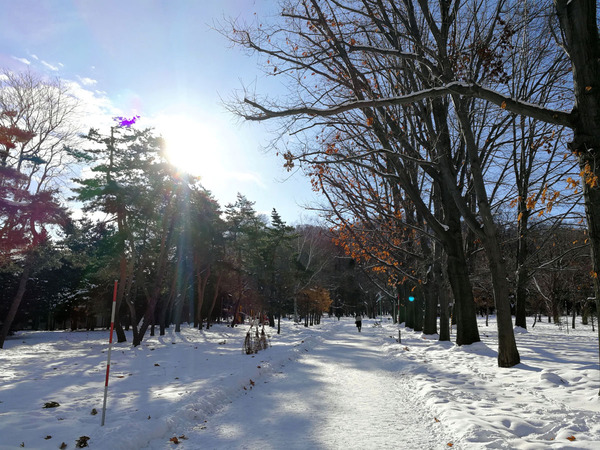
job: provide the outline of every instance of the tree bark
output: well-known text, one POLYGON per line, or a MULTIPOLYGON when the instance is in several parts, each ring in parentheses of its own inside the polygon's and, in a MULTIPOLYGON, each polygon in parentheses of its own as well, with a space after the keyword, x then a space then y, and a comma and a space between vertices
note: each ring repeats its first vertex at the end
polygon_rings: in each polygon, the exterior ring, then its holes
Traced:
POLYGON ((125 290, 125 285, 127 278, 127 264, 126 257, 124 251, 123 251, 120 258, 119 279, 116 302, 116 312, 115 316, 114 327, 117 337, 117 342, 119 343, 128 341, 127 339, 121 323, 121 314, 120 312, 124 294, 125 290))
POLYGON ((27 282, 34 263, 34 257, 31 255, 27 255, 24 267, 20 277, 20 279, 17 291, 12 301, 11 306, 4 321, 0 337, 0 348, 3 348, 5 340, 9 332, 17 312, 25 292, 27 282))
POLYGON ((438 297, 439 295, 440 311, 440 326, 439 341, 450 341, 450 327, 449 306, 448 289, 445 281, 442 283, 440 283, 438 297))
POLYGON ((217 300, 219 295, 219 291, 222 277, 222 271, 219 272, 219 273, 214 291, 212 302, 208 312, 207 319, 206 329, 208 330, 210 326, 214 309, 217 300))
POLYGON ((447 255, 447 273, 454 299, 453 315, 456 319, 457 330, 456 345, 468 345, 480 341, 476 317, 476 309, 471 284, 469 279, 466 261, 462 246, 462 240, 459 229, 458 233, 454 232, 455 239, 449 239, 445 240, 444 245, 447 255))
MULTIPOLYGON (((205 292, 207 283, 210 276, 211 271, 209 265, 204 271, 200 269, 200 265, 196 264, 196 269, 197 294, 196 305, 196 320, 198 323, 198 328, 201 330, 203 327, 203 319, 202 310, 205 292), (203 276, 203 272, 207 272, 204 277, 203 276)), ((208 323, 207 326, 208 329, 208 323)))
POLYGON ((512 367, 520 362, 520 357, 518 352, 514 335, 510 305, 508 298, 509 291, 504 259, 499 250, 499 245, 497 241, 497 236, 489 236, 490 243, 486 248, 486 254, 488 258, 494 292, 497 319, 498 341, 498 361, 499 367, 512 367))
POLYGON ((477 322, 475 303, 466 259, 463 248, 463 244, 460 215, 451 198, 446 190, 441 189, 441 195, 447 229, 443 236, 442 244, 447 256, 446 269, 454 300, 453 315, 456 319, 457 330, 456 345, 468 345, 480 341, 477 322))
MULTIPOLYGON (((414 330, 423 332, 424 314, 424 298, 422 292, 417 292, 417 295, 415 295, 414 308, 414 330)), ((383 320, 383 317, 380 319, 383 320)))
MULTIPOLYGON (((472 99, 461 99, 454 95, 453 99, 455 106, 461 134, 463 136, 470 165, 471 178, 478 205, 478 211, 482 224, 472 218, 467 218, 467 210, 463 214, 467 223, 471 229, 481 240, 486 253, 491 274, 497 317, 498 341, 498 361, 499 367, 512 367, 520 362, 520 357, 515 342, 510 305, 506 269, 496 225, 489 201, 483 175, 483 169, 479 154, 479 149, 473 132, 469 115, 472 109, 472 99)), ((462 205, 458 199, 457 206, 462 205)))
MULTIPOLYGON (((583 191, 592 257, 592 277, 593 277, 598 319, 600 324, 600 284, 597 276, 600 271, 600 189, 598 185, 598 162, 600 158, 600 40, 597 24, 596 0, 555 0, 556 10, 564 40, 565 47, 571 58, 575 97, 574 113, 575 117, 573 128, 575 137, 569 147, 577 155, 582 173, 583 191)), ((598 327, 599 359, 600 357, 600 327, 598 327)))
POLYGON ((526 261, 528 254, 527 236, 528 232, 528 222, 529 212, 526 206, 526 198, 521 194, 521 200, 518 207, 519 217, 517 232, 518 233, 516 262, 517 266, 516 273, 516 289, 515 296, 516 304, 515 325, 527 329, 526 318, 527 291, 526 286, 529 279, 529 274, 526 265, 526 261))
MULTIPOLYGON (((425 298, 425 311, 423 327, 423 334, 430 335, 437 334, 437 317, 438 295, 436 287, 434 287, 434 275, 433 273, 428 278, 427 283, 421 287, 425 298)), ((439 284, 437 286, 439 290, 439 284)))

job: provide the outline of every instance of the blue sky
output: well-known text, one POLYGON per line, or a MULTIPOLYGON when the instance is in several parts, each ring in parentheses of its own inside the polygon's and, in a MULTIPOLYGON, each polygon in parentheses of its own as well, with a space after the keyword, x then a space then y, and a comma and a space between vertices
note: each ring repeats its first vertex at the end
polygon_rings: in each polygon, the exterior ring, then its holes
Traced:
POLYGON ((308 180, 297 174, 291 176, 282 167, 283 161, 272 153, 265 154, 261 149, 270 141, 266 124, 242 123, 225 111, 220 102, 243 84, 256 84, 259 91, 269 92, 273 89, 272 80, 264 77, 257 67, 257 60, 231 48, 225 38, 210 27, 227 16, 249 21, 268 15, 275 1, 233 0, 210 1, 198 0, 0 0, 0 67, 15 70, 28 69, 46 76, 57 76, 69 83, 87 105, 84 121, 96 127, 108 126, 111 116, 140 114, 140 127, 153 126, 169 140, 176 160, 201 176, 204 184, 222 205, 234 201, 238 191, 256 203, 257 211, 268 214, 274 206, 288 223, 297 223, 301 216, 310 216, 298 206, 315 201, 308 180))

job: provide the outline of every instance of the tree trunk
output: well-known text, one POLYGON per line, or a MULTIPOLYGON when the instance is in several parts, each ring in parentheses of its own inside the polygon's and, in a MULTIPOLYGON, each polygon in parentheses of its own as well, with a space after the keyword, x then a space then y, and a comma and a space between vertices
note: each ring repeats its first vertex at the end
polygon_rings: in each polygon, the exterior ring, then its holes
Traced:
POLYGON ((183 308, 187 301, 188 295, 188 287, 190 284, 191 279, 193 275, 188 273, 183 281, 183 286, 184 287, 180 288, 181 294, 177 296, 176 300, 175 309, 175 332, 181 332, 181 324, 183 320, 183 308))
POLYGON ((159 334, 160 336, 164 336, 166 331, 166 313, 168 305, 168 300, 166 301, 161 303, 158 316, 159 324, 159 334))
MULTIPOLYGON (((450 334, 449 299, 447 285, 447 277, 444 276, 442 269, 442 261, 443 251, 440 243, 436 242, 434 245, 434 254, 432 274, 434 285, 437 286, 437 297, 439 304, 440 317, 439 336, 439 341, 450 341, 450 334)), ((437 306, 436 304, 435 314, 437 319, 437 306)))
POLYGON ((449 298, 447 286, 445 281, 439 285, 439 290, 438 295, 440 306, 440 326, 439 341, 450 341, 450 328, 449 305, 449 298))
POLYGON ((415 308, 414 301, 409 301, 407 297, 406 301, 407 303, 405 325, 406 328, 409 328, 414 330, 415 324, 415 308))
POLYGON ((505 264, 499 249, 499 245, 496 236, 489 236, 489 245, 486 246, 486 254, 488 258, 494 292, 497 321, 498 339, 498 363, 499 367, 512 367, 520 362, 520 357, 518 352, 514 335, 511 312, 510 308, 508 282, 506 276, 505 264))
POLYGON ((211 305, 208 312, 207 319, 206 329, 209 329, 215 305, 218 298, 219 294, 220 285, 222 277, 222 271, 218 274, 216 285, 214 289, 214 293, 211 305))
MULTIPOLYGON (((139 333, 137 325, 137 316, 134 301, 131 299, 127 299, 126 302, 129 309, 130 314, 131 328, 132 328, 133 340, 132 338, 133 343, 139 342, 139 333)), ((134 345, 139 345, 138 343, 134 345)))
MULTIPOLYGON (((423 327, 423 334, 430 335, 437 334, 437 318, 438 296, 434 283, 435 275, 432 273, 428 279, 426 284, 422 286, 422 290, 425 297, 425 311, 423 327)), ((437 289, 439 289, 441 285, 437 284, 437 289)))
POLYGON ((448 257, 447 264, 447 272, 454 299, 453 316, 456 320, 457 330, 456 345, 469 345, 480 340, 477 324, 476 311, 471 284, 468 275, 467 266, 462 247, 462 238, 456 242, 447 242, 445 246, 448 257))
MULTIPOLYGON (((424 314, 423 316, 424 310, 424 300, 422 292, 418 292, 415 296, 414 307, 414 321, 415 319, 414 326, 415 324, 414 330, 422 332, 423 330, 424 314)), ((383 322, 383 315, 381 319, 383 322)))
POLYGON ((407 297, 405 292, 404 285, 398 285, 399 296, 398 317, 398 325, 404 323, 406 327, 406 311, 407 297))
MULTIPOLYGON (((574 138, 570 146, 571 150, 577 154, 582 172, 583 191, 592 257, 593 277, 598 319, 600 320, 600 284, 598 280, 600 269, 600 190, 597 179, 598 169, 596 161, 600 160, 600 40, 597 24, 596 0, 554 0, 564 40, 565 47, 571 58, 575 97, 574 113, 576 113, 574 127, 574 138)), ((599 358, 600 356, 600 326, 598 328, 599 358)))
POLYGON ((123 250, 120 258, 119 277, 119 281, 117 293, 116 304, 116 311, 114 325, 114 329, 116 333, 117 337, 117 342, 119 343, 128 341, 127 339, 121 323, 121 306, 123 302, 123 299, 127 277, 127 263, 126 256, 123 250))
POLYGON ((183 294, 176 296, 174 310, 175 332, 180 332, 180 328, 182 315, 183 302, 184 298, 183 294))
POLYGON ((520 362, 520 357, 516 345, 513 329, 506 270, 496 226, 490 205, 483 175, 482 165, 479 155, 479 149, 472 128, 469 114, 471 113, 470 104, 472 100, 459 99, 457 95, 452 95, 455 106, 461 134, 463 136, 470 165, 471 179, 478 205, 478 211, 482 224, 477 220, 470 218, 466 220, 470 228, 482 241, 488 260, 491 275, 496 307, 498 335, 498 367, 512 367, 520 362))
POLYGON ((527 329, 526 318, 527 291, 526 287, 529 280, 529 274, 526 265, 525 266, 528 253, 527 237, 528 229, 528 222, 529 212, 526 206, 526 199, 522 195, 519 203, 518 214, 519 219, 518 224, 518 238, 516 262, 517 266, 516 273, 516 287, 515 298, 516 304, 515 325, 527 329))
POLYGON ((12 301, 11 306, 5 318, 0 336, 0 348, 3 348, 5 340, 9 332, 17 312, 25 292, 27 282, 34 263, 34 259, 33 255, 28 254, 20 278, 18 289, 12 301))
POLYGON ((133 342, 139 342, 138 321, 137 314, 135 306, 135 298, 132 298, 132 288, 134 281, 133 272, 134 264, 134 260, 132 256, 129 266, 128 274, 132 274, 127 278, 127 281, 123 296, 125 302, 128 307, 130 315, 130 323, 132 330, 133 338, 133 342))
POLYGON ((197 263, 196 268, 196 280, 198 288, 197 288, 196 311, 196 315, 195 320, 198 324, 198 328, 201 329, 203 328, 203 319, 202 310, 205 293, 208 280, 210 276, 211 270, 210 266, 203 270, 200 270, 200 267, 197 263), (204 271, 206 273, 203 277, 204 271))
POLYGON ((444 207, 444 214, 446 218, 447 231, 443 237, 442 243, 447 256, 446 269, 454 300, 453 315, 456 319, 457 330, 456 345, 468 345, 480 341, 477 323, 476 311, 466 258, 464 252, 460 216, 447 192, 442 189, 441 194, 444 207))

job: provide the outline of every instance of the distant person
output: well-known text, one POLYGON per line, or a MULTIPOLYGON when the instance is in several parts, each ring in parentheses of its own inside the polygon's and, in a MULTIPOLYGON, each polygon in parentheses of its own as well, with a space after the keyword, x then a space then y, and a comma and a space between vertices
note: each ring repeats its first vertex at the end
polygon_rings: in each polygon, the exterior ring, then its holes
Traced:
POLYGON ((360 331, 361 333, 362 322, 362 318, 361 314, 357 314, 356 316, 355 323, 359 333, 360 331))

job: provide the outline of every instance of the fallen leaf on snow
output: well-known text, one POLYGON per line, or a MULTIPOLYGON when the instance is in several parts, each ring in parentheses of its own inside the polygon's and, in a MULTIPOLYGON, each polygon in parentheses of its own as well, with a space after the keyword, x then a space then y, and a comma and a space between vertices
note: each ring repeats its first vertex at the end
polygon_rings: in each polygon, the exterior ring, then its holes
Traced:
POLYGON ((87 436, 81 436, 76 442, 75 447, 77 448, 81 448, 88 447, 87 441, 91 438, 87 436))
POLYGON ((49 402, 44 403, 44 407, 42 408, 54 408, 59 406, 61 405, 57 402, 53 401, 49 402))

